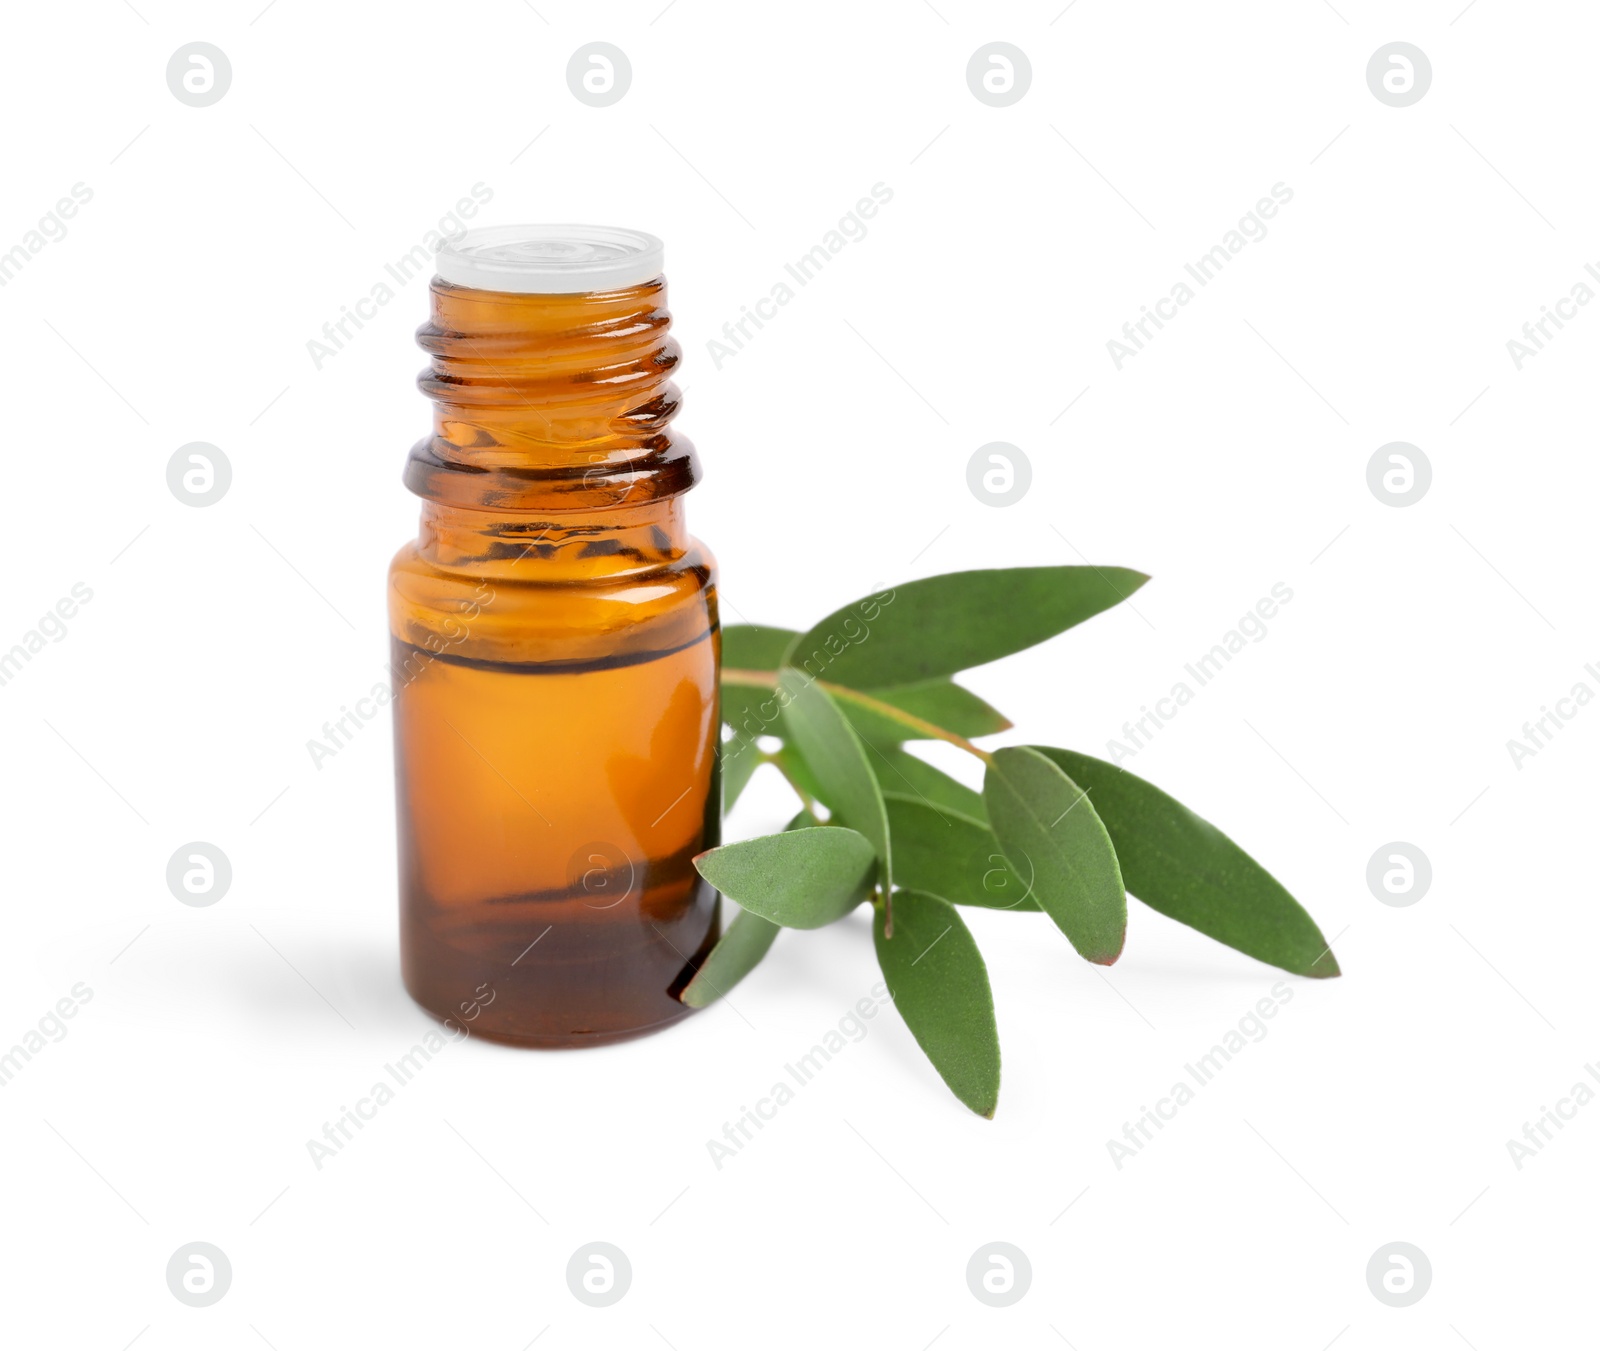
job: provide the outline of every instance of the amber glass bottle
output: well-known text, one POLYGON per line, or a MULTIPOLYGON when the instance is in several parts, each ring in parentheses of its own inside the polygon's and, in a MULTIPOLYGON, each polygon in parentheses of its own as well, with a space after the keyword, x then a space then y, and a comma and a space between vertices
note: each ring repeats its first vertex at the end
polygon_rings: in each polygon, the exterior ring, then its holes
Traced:
POLYGON ((695 873, 692 856, 718 842, 720 799, 717 758, 719 638, 713 558, 686 533, 682 496, 698 478, 692 445, 668 429, 679 403, 659 240, 633 231, 561 225, 474 230, 441 248, 420 344, 433 358, 418 383, 435 404, 434 432, 412 448, 404 481, 423 500, 419 537, 394 557, 388 582, 393 658, 402 958, 405 986, 425 1009, 475 1034, 539 1047, 600 1044, 650 1032, 688 1012, 676 997, 717 937, 716 895, 695 873))

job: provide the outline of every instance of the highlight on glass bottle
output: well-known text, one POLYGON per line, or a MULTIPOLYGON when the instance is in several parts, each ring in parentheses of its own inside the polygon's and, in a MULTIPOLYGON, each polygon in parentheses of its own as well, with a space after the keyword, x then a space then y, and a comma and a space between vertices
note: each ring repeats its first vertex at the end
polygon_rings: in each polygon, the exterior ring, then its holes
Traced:
POLYGON ((513 226, 470 231, 441 248, 419 345, 433 358, 418 384, 434 404, 434 430, 411 450, 404 481, 422 500, 419 537, 395 555, 389 576, 396 755, 402 963, 406 988, 427 1011, 470 1033, 538 1047, 600 1044, 649 1032, 688 1013, 676 997, 717 938, 717 896, 692 867, 693 856, 718 843, 720 786, 717 758, 719 637, 714 559, 686 531, 682 496, 699 477, 692 445, 668 427, 679 405, 660 241, 642 232, 590 226, 513 226))

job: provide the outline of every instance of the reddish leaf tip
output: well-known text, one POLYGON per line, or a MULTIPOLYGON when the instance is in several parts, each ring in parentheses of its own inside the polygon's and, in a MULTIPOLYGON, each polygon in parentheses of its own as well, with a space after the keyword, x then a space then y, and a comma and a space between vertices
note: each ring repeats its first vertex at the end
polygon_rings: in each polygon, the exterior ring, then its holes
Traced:
POLYGON ((1110 966, 1116 963, 1125 950, 1126 930, 1124 929, 1118 940, 1117 947, 1107 955, 1098 955, 1088 956, 1086 959, 1097 965, 1110 966))

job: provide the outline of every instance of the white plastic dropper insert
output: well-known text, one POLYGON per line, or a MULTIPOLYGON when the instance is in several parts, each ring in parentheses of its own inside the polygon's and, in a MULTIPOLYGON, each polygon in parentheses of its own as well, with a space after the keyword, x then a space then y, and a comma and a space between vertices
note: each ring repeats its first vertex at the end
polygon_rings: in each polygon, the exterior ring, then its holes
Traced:
POLYGON ((440 244, 436 256, 436 273, 441 280, 460 287, 527 294, 564 294, 618 290, 648 282, 663 274, 664 247, 660 239, 642 231, 608 226, 559 224, 555 225, 511 225, 471 229, 440 244))

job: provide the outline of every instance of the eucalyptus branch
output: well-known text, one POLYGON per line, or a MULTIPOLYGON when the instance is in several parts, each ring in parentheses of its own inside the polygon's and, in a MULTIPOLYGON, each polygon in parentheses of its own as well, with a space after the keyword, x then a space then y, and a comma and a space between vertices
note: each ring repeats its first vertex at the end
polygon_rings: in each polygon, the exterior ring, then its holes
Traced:
POLYGON ((871 902, 874 948, 894 1005, 947 1085, 972 1111, 992 1116, 1001 1082, 999 1037, 986 965, 959 911, 966 906, 1043 915, 1085 960, 1108 965, 1122 954, 1129 896, 1259 961, 1307 978, 1336 977, 1340 969, 1316 923, 1281 884, 1221 831, 1121 766, 1115 743, 1112 762, 1052 746, 1014 745, 988 752, 969 740, 1009 729, 1010 719, 951 678, 1055 636, 1119 604, 1148 579, 1119 568, 1063 566, 972 571, 927 578, 867 596, 831 614, 805 633, 748 625, 723 626, 722 718, 731 728, 772 731, 784 744, 760 758, 775 764, 808 808, 784 832, 722 845, 695 858, 696 868, 740 913, 704 961, 685 998, 698 1007, 732 986, 761 960, 780 929, 819 929, 871 902), (985 764, 981 794, 915 755, 903 742, 935 739, 967 751, 985 764), (816 828, 815 799, 831 807, 826 828, 816 828), (827 670, 827 681, 809 676, 805 664, 827 670))

